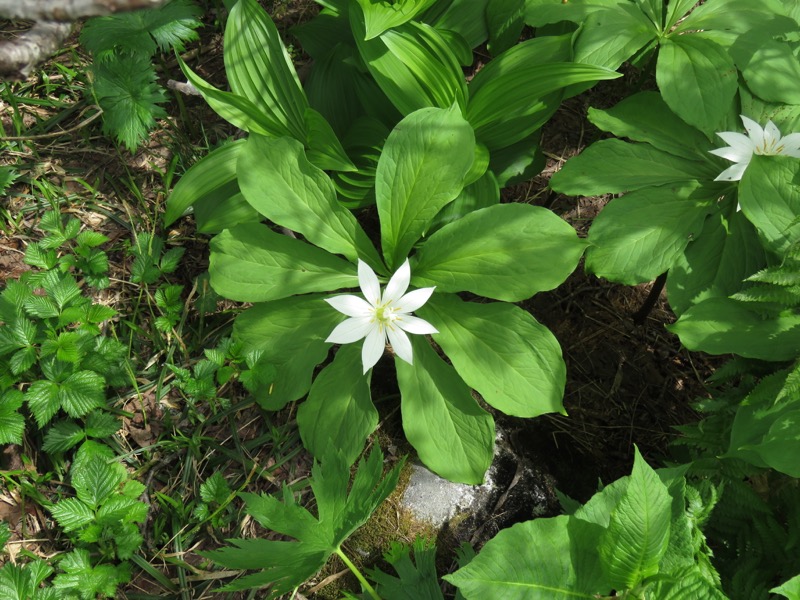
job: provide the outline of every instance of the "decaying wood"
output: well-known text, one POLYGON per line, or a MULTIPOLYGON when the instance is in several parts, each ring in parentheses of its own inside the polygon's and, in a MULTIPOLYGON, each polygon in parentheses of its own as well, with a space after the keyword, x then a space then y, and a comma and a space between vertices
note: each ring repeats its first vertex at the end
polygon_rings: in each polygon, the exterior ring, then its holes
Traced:
POLYGON ((164 4, 167 0, 0 0, 0 17, 8 19, 43 21, 73 22, 83 18, 106 15, 121 12, 147 8, 156 8, 164 4))
POLYGON ((26 79, 35 67, 55 53, 61 46, 71 31, 73 23, 81 19, 146 8, 157 8, 164 4, 167 0, 0 0, 0 19, 34 21, 33 27, 13 40, 0 42, 0 79, 26 79))
POLYGON ((0 77, 8 79, 26 79, 35 66, 56 52, 71 32, 72 27, 71 23, 53 22, 36 22, 32 28, 14 40, 0 42, 0 77))

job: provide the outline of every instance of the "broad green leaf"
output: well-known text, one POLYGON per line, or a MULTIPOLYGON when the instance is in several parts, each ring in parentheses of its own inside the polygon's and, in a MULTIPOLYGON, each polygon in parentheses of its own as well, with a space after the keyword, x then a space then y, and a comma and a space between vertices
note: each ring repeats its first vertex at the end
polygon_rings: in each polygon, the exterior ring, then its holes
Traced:
POLYGON ((376 175, 376 195, 384 256, 391 271, 395 270, 406 258, 412 247, 430 226, 432 220, 443 207, 457 197, 462 188, 475 156, 475 143, 472 129, 454 105, 448 109, 426 108, 418 111, 403 119, 388 137, 378 163, 376 175))
POLYGON ((470 48, 474 48, 486 41, 488 34, 485 13, 489 0, 451 0, 447 2, 437 2, 422 16, 423 20, 440 31, 453 31, 462 37, 470 48))
POLYGON ((596 141, 579 155, 567 161, 560 171, 554 174, 550 182, 551 187, 560 193, 591 196, 606 193, 620 193, 648 187, 687 182, 693 180, 713 180, 719 173, 711 162, 703 163, 678 157, 659 150, 648 144, 628 143, 615 139, 596 141))
POLYGON ((800 214, 800 188, 797 184, 800 165, 796 158, 781 156, 765 156, 753 155, 739 185, 739 200, 742 211, 758 230, 768 249, 780 255, 784 254, 789 247, 800 239, 800 224, 797 219, 800 214))
POLYGON ((467 120, 474 127, 476 138, 491 150, 506 147, 525 138, 540 128, 557 109, 559 97, 549 95, 575 83, 592 82, 618 78, 620 74, 605 68, 591 65, 568 62, 547 64, 533 62, 511 71, 499 71, 497 76, 481 80, 484 84, 476 91, 470 90, 471 94, 467 109, 467 120))
POLYGON ((481 408, 472 396, 470 390, 451 366, 438 357, 427 340, 419 336, 411 335, 414 363, 411 365, 399 358, 395 359, 398 381, 401 393, 401 408, 404 431, 407 439, 417 452, 420 459, 430 470, 451 481, 476 485, 483 484, 485 473, 492 461, 494 441, 494 422, 492 416, 481 408))
POLYGON ((538 130, 526 138, 510 146, 492 152, 490 159, 490 169, 494 174, 501 189, 517 183, 528 181, 542 171, 546 165, 546 160, 539 146, 539 141, 542 133, 538 130))
POLYGON ((126 478, 125 470, 117 463, 109 463, 103 456, 95 455, 86 459, 80 466, 81 468, 73 468, 71 472, 72 484, 75 488, 78 499, 90 506, 96 508, 114 493, 126 478))
POLYGON ((694 304, 711 297, 727 297, 739 291, 745 278, 766 266, 766 255, 755 229, 741 212, 736 211, 727 220, 720 211, 706 220, 700 236, 696 236, 669 270, 667 282, 667 293, 671 309, 679 316, 694 304))
POLYGON ((54 517, 65 532, 70 532, 83 527, 93 521, 95 517, 94 511, 88 505, 76 498, 68 498, 58 502, 52 507, 51 511, 54 517))
POLYGON ((99 411, 95 411, 86 416, 85 427, 86 435, 92 437, 101 439, 110 437, 117 432, 121 428, 122 424, 116 415, 110 413, 99 411))
POLYGON ((437 231, 443 226, 459 219, 474 211, 496 205, 500 203, 500 187, 494 174, 487 170, 482 177, 475 182, 463 188, 458 197, 444 208, 435 218, 429 231, 433 232, 437 231))
POLYGON ((296 139, 304 140, 306 131, 304 114, 308 104, 290 57, 281 40, 276 27, 264 9, 254 0, 239 0, 230 11, 225 32, 224 59, 226 72, 233 93, 246 98, 271 121, 280 124, 280 128, 296 139))
POLYGON ((647 17, 658 31, 661 31, 662 26, 663 8, 663 0, 634 0, 640 9, 647 17))
POLYGON ((711 197, 696 181, 685 185, 641 189, 612 200, 595 219, 590 229, 586 263, 587 271, 613 281, 630 285, 651 281, 671 268, 683 253, 690 241, 701 233, 706 216, 716 210, 716 197, 711 197))
POLYGON ((290 138, 269 138, 251 134, 240 154, 238 166, 239 185, 247 201, 260 213, 277 224, 300 233, 310 242, 334 254, 342 254, 354 263, 359 257, 379 272, 383 271, 380 258, 366 234, 356 220, 352 213, 338 203, 334 186, 327 175, 308 161, 301 144, 290 138))
POLYGON ((781 11, 782 0, 775 2, 771 0, 717 0, 713 2, 706 2, 696 7, 675 29, 674 34, 689 33, 694 34, 699 31, 715 30, 728 32, 733 35, 745 33, 749 31, 767 26, 781 11))
POLYGON ((246 140, 239 140, 224 145, 216 149, 204 157, 189 169, 174 188, 168 199, 164 218, 165 226, 168 226, 180 217, 184 211, 196 202, 217 190, 231 184, 236 178, 236 165, 239 153, 246 140))
POLYGON ((257 223, 262 221, 262 217, 247 201, 239 189, 238 182, 233 182, 227 186, 213 191, 196 201, 193 205, 197 231, 201 233, 215 234, 243 223, 257 223))
POLYGON ((352 465, 363 450, 368 437, 378 425, 378 413, 371 400, 369 381, 370 374, 362 374, 361 343, 343 345, 337 352, 333 362, 317 375, 306 400, 298 407, 297 422, 304 447, 316 458, 324 462, 332 450, 341 452, 346 462, 352 465))
POLYGON ((787 36, 798 28, 798 23, 793 19, 777 17, 765 28, 755 28, 738 37, 729 50, 750 90, 765 101, 796 105, 800 103, 800 66, 791 46, 787 41, 787 36))
POLYGON ((303 140, 307 149, 307 155, 310 162, 321 169, 341 171, 353 171, 357 169, 345 152, 333 129, 323 115, 311 108, 306 108, 304 115, 305 128, 306 134, 303 140))
POLYGON ((238 539, 228 540, 234 545, 205 554, 217 563, 233 569, 262 569, 259 573, 241 578, 226 586, 226 590, 238 590, 271 585, 260 597, 273 599, 291 591, 322 568, 331 554, 338 552, 342 543, 363 524, 396 486, 403 464, 402 460, 383 478, 383 458, 379 450, 374 450, 368 458, 360 461, 349 493, 350 467, 340 455, 331 454, 323 464, 316 463, 312 469, 312 490, 315 496, 318 514, 316 518, 305 509, 297 505, 286 488, 284 495, 285 503, 278 502, 274 497, 251 494, 240 494, 247 504, 247 511, 263 526, 292 537, 298 541, 278 541, 259 539, 238 539))
POLYGON ((754 358, 771 361, 793 360, 797 355, 797 349, 800 345, 800 315, 786 313, 770 318, 764 318, 759 314, 750 310, 742 303, 725 298, 709 298, 692 307, 684 313, 676 323, 666 327, 672 332, 678 335, 683 345, 690 350, 701 351, 716 355, 734 353, 747 358, 754 358))
POLYGON ((601 529, 595 525, 578 521, 566 516, 559 516, 554 518, 536 519, 515 525, 503 530, 487 542, 479 554, 466 566, 443 578, 457 587, 466 600, 494 598, 506 600, 566 600, 593 599, 610 590, 610 586, 604 586, 601 576, 581 574, 578 569, 594 558, 588 555, 594 552, 601 529))
POLYGON ((565 4, 562 0, 526 0, 526 24, 536 27, 567 21, 580 24, 585 21, 588 16, 594 12, 601 11, 618 6, 629 4, 629 0, 571 0, 565 4))
POLYGON ((671 111, 660 95, 655 92, 640 92, 623 100, 610 109, 589 108, 588 119, 600 129, 621 138, 627 138, 632 141, 648 143, 660 150, 676 156, 692 160, 707 159, 712 145, 706 136, 697 129, 688 125, 671 111))
POLYGON ((454 292, 467 291, 491 298, 512 302, 524 300, 541 291, 553 289, 563 282, 575 268, 585 247, 585 241, 580 239, 572 227, 547 209, 512 202, 479 210, 447 225, 429 237, 417 253, 418 263, 412 270, 414 284, 419 287, 435 285, 439 291, 454 292))
POLYGON ((662 40, 657 63, 656 74, 658 86, 664 100, 676 114, 689 124, 709 134, 714 133, 730 109, 738 86, 737 71, 732 58, 719 44, 695 34, 672 37, 662 40))
POLYGON ((772 468, 794 477, 800 473, 796 457, 800 447, 800 434, 797 426, 800 421, 800 411, 795 398, 777 399, 786 386, 788 371, 782 371, 761 380, 753 391, 737 409, 730 435, 729 451, 723 456, 739 458, 762 468, 772 468))
POLYGON ((351 24, 361 58, 381 89, 403 115, 407 115, 421 108, 428 107, 446 108, 456 104, 463 108, 466 102, 466 85, 460 64, 442 37, 435 29, 422 23, 408 22, 373 39, 364 41, 365 32, 360 10, 349 10, 351 24))
POLYGON ((298 294, 333 290, 357 285, 356 269, 352 264, 302 241, 275 232, 262 224, 241 224, 214 237, 211 242, 210 274, 212 288, 222 296, 239 301, 258 302, 283 298, 298 294))
POLYGON ((495 57, 516 44, 524 26, 526 0, 488 0, 486 7, 486 18, 489 35, 489 41, 488 48, 495 57))
POLYGON ((800 575, 798 575, 780 585, 770 590, 770 593, 779 594, 791 600, 800 600, 800 575))
POLYGON ((619 3, 612 7, 590 12, 586 18, 580 21, 581 25, 574 47, 574 62, 579 63, 587 63, 612 69, 616 69, 657 36, 658 30, 650 20, 637 8, 630 3, 619 3))
POLYGON ((260 404, 270 410, 278 410, 290 401, 297 400, 308 392, 314 368, 326 358, 331 347, 325 340, 334 328, 342 319, 342 315, 325 302, 322 295, 310 295, 258 304, 241 313, 234 322, 234 337, 243 344, 245 351, 259 350, 261 360, 266 364, 273 364, 277 371, 277 376, 271 388, 269 396, 258 398, 260 404))
POLYGON ((433 4, 436 0, 397 0, 393 1, 381 0, 357 0, 363 12, 365 23, 365 39, 369 40, 378 36, 387 30, 403 24, 410 20, 433 4))
POLYGON ((258 107, 247 98, 238 94, 220 90, 208 83, 184 63, 179 55, 175 57, 178 63, 187 79, 200 93, 212 109, 221 117, 233 125, 244 131, 258 133, 265 135, 292 135, 285 125, 273 119, 268 115, 260 111, 258 107))
POLYGON ((645 579, 658 573, 658 565, 667 549, 669 538, 672 501, 666 487, 655 472, 646 463, 636 449, 633 469, 624 495, 612 512, 608 527, 601 536, 599 550, 600 559, 612 588, 619 590, 634 588, 645 579))
POLYGON ((559 345, 552 333, 525 311, 511 304, 464 302, 454 294, 434 294, 426 305, 416 312, 440 331, 433 338, 449 358, 457 372, 468 385, 478 391, 486 402, 506 414, 521 417, 533 417, 552 412, 565 413, 562 402, 566 376, 566 370, 559 345))
POLYGON ((679 20, 683 17, 697 4, 697 0, 672 0, 667 3, 667 7, 666 14, 664 31, 669 33, 679 20))

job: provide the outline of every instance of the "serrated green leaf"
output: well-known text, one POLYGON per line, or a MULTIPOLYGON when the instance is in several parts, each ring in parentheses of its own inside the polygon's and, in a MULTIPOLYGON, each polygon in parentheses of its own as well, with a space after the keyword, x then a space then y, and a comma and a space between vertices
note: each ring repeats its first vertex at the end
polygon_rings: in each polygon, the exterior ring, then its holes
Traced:
POLYGON ((384 559, 394 567, 399 577, 391 576, 378 569, 370 569, 370 578, 378 584, 376 591, 384 598, 388 600, 445 600, 439 586, 435 563, 436 547, 434 543, 418 536, 414 541, 412 546, 404 545, 393 541, 389 551, 384 554, 384 559), (413 549, 414 561, 411 560, 411 553, 413 549))
POLYGON ((22 438, 25 426, 25 419, 17 410, 22 406, 24 399, 24 395, 19 390, 11 389, 4 392, 0 392, 0 444, 6 444, 10 443, 19 444, 22 442, 22 438))
POLYGON ((97 513, 97 523, 103 526, 111 526, 118 522, 135 523, 143 522, 146 518, 148 509, 146 504, 135 499, 119 494, 115 494, 102 503, 97 513))
POLYGON ((800 600, 800 575, 797 575, 781 585, 770 590, 770 593, 779 594, 791 600, 800 600))
POLYGON ((71 421, 58 421, 49 428, 44 437, 43 450, 49 453, 63 453, 80 443, 86 438, 86 435, 81 427, 77 424, 71 421))
POLYGON ((148 57, 127 56, 123 59, 115 57, 108 60, 96 62, 93 67, 95 92, 98 102, 103 110, 103 130, 113 136, 130 150, 134 150, 146 137, 150 129, 155 126, 157 118, 166 117, 166 113, 160 104, 166 101, 164 90, 157 84, 155 71, 148 57))
POLYGON ((85 230, 76 236, 76 242, 79 246, 83 246, 91 248, 101 245, 109 241, 109 238, 101 233, 89 230, 85 230))
POLYGON ((173 273, 178 267, 181 259, 186 249, 182 247, 174 247, 165 252, 159 263, 160 269, 163 273, 173 273))
POLYGON ((59 400, 63 409, 72 417, 82 417, 94 409, 103 407, 105 403, 105 379, 100 375, 92 371, 80 371, 71 375, 63 382, 59 391, 59 400))
POLYGON ((14 375, 19 375, 29 369, 37 360, 37 355, 36 348, 32 346, 27 347, 19 350, 12 355, 9 360, 9 364, 11 371, 14 375))
POLYGON ((114 415, 110 413, 99 411, 94 411, 87 416, 85 424, 85 432, 87 436, 102 439, 110 437, 120 429, 121 423, 119 419, 114 415))
POLYGON ((51 511, 54 517, 66 532, 70 532, 80 528, 89 523, 95 518, 94 511, 82 501, 77 498, 68 498, 58 502, 52 507, 51 511))
POLYGON ((666 488, 655 472, 649 467, 636 449, 634 467, 625 493, 611 514, 609 525, 600 537, 599 556, 610 585, 617 590, 634 588, 644 580, 658 573, 660 561, 668 547, 672 501, 666 488))
POLYGON ((222 473, 216 471, 200 485, 200 495, 202 500, 207 503, 214 503, 221 504, 227 501, 232 492, 222 473))
POLYGON ((149 59, 159 48, 166 52, 171 46, 179 51, 183 51, 183 42, 196 39, 197 35, 193 30, 202 24, 197 18, 201 14, 200 9, 188 0, 173 0, 156 9, 143 10, 89 19, 81 30, 81 42, 94 54, 107 59, 111 51, 129 52, 149 59))
POLYGON ((396 485, 403 465, 403 460, 382 478, 383 458, 380 450, 374 450, 369 457, 359 463, 349 494, 350 469, 343 457, 331 454, 324 464, 315 463, 312 472, 312 489, 317 502, 318 519, 294 503, 288 489, 285 495, 289 504, 281 503, 272 497, 252 494, 241 494, 247 506, 247 510, 261 525, 299 540, 294 542, 253 539, 228 540, 235 545, 206 554, 214 561, 229 568, 246 569, 264 569, 259 573, 242 578, 227 586, 227 590, 237 590, 273 584, 265 597, 271 599, 290 591, 317 572, 349 536, 366 521, 379 504, 389 495, 396 485))
POLYGON ((35 295, 28 298, 25 302, 25 310, 29 315, 45 319, 59 316, 60 312, 58 307, 54 301, 48 297, 35 295))
POLYGON ((24 260, 25 263, 39 268, 48 270, 54 268, 58 261, 55 251, 51 249, 45 249, 37 244, 29 244, 26 249, 24 260))
POLYGON ((100 455, 92 455, 87 457, 85 461, 80 464, 80 468, 74 466, 71 472, 72 484, 75 488, 78 498, 91 507, 97 508, 100 504, 106 501, 126 478, 124 468, 117 464, 109 463, 107 459, 100 455))
POLYGON ((31 385, 25 393, 25 400, 37 423, 40 428, 49 422, 59 409, 60 405, 59 395, 60 387, 56 382, 40 380, 31 384, 31 385))

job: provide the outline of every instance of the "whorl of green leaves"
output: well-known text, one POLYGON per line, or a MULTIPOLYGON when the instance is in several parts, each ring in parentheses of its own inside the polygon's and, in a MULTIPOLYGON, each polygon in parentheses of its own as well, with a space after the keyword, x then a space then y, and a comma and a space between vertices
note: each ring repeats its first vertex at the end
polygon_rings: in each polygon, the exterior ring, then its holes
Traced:
POLYGON ((93 54, 95 61, 92 68, 94 93, 103 112, 104 131, 113 136, 130 150, 134 150, 145 138, 148 132, 155 124, 155 120, 166 115, 159 105, 167 100, 164 90, 159 86, 151 60, 156 53, 174 50, 183 51, 185 43, 198 38, 195 29, 201 25, 198 18, 202 11, 189 0, 172 0, 160 8, 123 13, 90 19, 84 24, 80 37, 81 43, 93 54))

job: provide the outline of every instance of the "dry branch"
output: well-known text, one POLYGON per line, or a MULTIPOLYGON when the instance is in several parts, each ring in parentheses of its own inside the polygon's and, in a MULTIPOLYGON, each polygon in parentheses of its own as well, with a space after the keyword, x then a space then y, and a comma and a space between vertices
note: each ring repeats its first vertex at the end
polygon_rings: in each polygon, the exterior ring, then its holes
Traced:
POLYGON ((114 13, 147 8, 157 8, 164 4, 166 0, 0 0, 0 18, 39 21, 49 21, 72 22, 83 18, 106 15, 114 13))
POLYGON ((0 42, 0 77, 15 79, 25 79, 37 64, 45 60, 59 50, 63 42, 71 32, 72 27, 71 23, 51 22, 36 22, 32 28, 14 40, 0 42))

